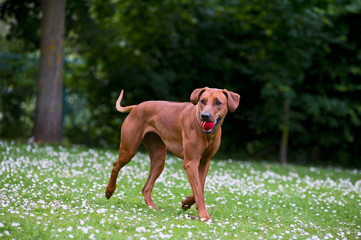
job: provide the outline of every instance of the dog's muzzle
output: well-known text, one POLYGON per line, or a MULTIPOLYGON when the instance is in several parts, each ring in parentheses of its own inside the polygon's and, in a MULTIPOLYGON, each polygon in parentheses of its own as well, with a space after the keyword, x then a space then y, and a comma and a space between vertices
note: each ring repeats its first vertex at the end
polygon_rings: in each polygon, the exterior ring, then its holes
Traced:
POLYGON ((201 125, 204 133, 208 134, 213 132, 218 125, 221 121, 221 117, 220 117, 215 121, 201 121, 201 125))

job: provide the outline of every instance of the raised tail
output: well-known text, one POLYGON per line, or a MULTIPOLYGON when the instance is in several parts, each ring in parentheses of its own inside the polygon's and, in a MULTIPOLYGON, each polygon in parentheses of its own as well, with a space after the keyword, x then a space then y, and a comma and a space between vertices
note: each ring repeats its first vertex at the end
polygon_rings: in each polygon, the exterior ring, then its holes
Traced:
POLYGON ((121 101, 123 97, 124 91, 125 90, 122 90, 119 97, 118 98, 116 102, 116 107, 117 111, 124 113, 131 112, 133 108, 134 108, 138 105, 134 105, 123 107, 121 105, 121 101))

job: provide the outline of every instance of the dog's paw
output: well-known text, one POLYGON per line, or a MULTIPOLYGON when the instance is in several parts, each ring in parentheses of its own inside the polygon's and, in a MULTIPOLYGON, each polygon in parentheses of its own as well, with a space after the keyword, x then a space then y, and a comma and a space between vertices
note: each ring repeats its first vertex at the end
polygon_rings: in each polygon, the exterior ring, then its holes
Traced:
POLYGON ((182 209, 185 211, 189 209, 195 202, 194 199, 190 198, 191 197, 187 197, 181 202, 182 204, 182 209))
POLYGON ((185 211, 189 209, 191 207, 188 205, 182 205, 182 209, 185 211))
POLYGON ((108 199, 112 196, 115 190, 116 189, 111 189, 107 187, 105 191, 105 197, 108 199))
POLYGON ((204 212, 206 213, 199 213, 199 220, 203 222, 212 222, 212 220, 208 212, 204 212))

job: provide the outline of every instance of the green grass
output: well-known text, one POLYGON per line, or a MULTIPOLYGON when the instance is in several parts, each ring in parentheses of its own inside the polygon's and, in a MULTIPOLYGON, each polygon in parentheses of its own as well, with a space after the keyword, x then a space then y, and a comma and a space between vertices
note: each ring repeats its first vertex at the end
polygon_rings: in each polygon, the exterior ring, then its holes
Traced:
POLYGON ((90 149, 80 147, 42 146, 22 144, 0 140, 0 238, 5 239, 167 239, 342 239, 361 239, 361 171, 331 168, 306 167, 291 165, 284 167, 274 163, 233 160, 212 161, 206 184, 205 195, 207 208, 213 219, 213 223, 204 223, 189 217, 198 214, 194 206, 186 212, 182 211, 180 201, 191 192, 181 160, 171 156, 167 157, 165 169, 156 184, 152 194, 154 201, 161 210, 148 209, 144 202, 141 190, 148 176, 149 160, 147 155, 139 154, 126 166, 120 171, 116 192, 109 201, 103 195, 109 178, 112 164, 117 158, 117 151, 90 149))

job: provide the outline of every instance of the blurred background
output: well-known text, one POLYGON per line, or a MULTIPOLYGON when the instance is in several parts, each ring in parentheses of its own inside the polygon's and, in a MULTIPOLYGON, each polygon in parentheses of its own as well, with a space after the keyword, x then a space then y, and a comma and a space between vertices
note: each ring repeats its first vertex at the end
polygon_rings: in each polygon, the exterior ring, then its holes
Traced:
MULTIPOLYGON (((206 86, 231 90, 241 95, 240 105, 234 114, 228 114, 223 126, 222 144, 218 156, 242 159, 262 159, 278 161, 281 152, 286 150, 288 163, 337 165, 361 168, 361 0, 273 0, 148 0, 67 0, 65 11, 65 23, 62 102, 62 143, 81 144, 94 147, 107 147, 116 148, 119 144, 120 127, 126 115, 115 111, 115 102, 121 90, 125 90, 124 105, 136 104, 146 100, 188 101, 193 89, 206 86)), ((31 137, 34 124, 39 68, 42 9, 40 0, 1 0, 0 5, 0 139, 27 139, 31 137)))

